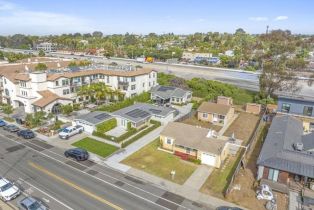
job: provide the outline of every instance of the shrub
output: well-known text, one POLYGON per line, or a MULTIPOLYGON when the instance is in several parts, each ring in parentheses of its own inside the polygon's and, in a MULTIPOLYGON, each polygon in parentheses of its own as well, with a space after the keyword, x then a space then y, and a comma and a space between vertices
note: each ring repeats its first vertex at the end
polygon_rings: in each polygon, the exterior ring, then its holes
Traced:
POLYGON ((72 114, 73 110, 73 106, 70 104, 66 104, 68 105, 62 105, 61 108, 62 114, 66 115, 70 115, 71 112, 72 114))
POLYGON ((136 141, 147 134, 159 127, 162 124, 158 121, 151 120, 150 123, 154 125, 150 127, 139 133, 127 141, 122 143, 121 147, 124 148, 132 143, 136 141))
POLYGON ((117 121, 114 117, 113 119, 108 120, 102 123, 97 125, 96 128, 97 132, 104 133, 116 127, 117 125, 117 121))
POLYGON ((130 98, 128 98, 124 100, 123 101, 108 105, 101 106, 96 110, 102 111, 113 112, 120 109, 125 108, 125 107, 130 106, 134 104, 134 102, 148 102, 150 99, 150 93, 146 92, 145 92, 141 94, 130 98))
POLYGON ((200 165, 201 164, 201 160, 195 158, 189 157, 188 157, 187 161, 200 165))
POLYGON ((81 105, 77 103, 73 104, 73 110, 76 111, 80 110, 80 107, 81 105))

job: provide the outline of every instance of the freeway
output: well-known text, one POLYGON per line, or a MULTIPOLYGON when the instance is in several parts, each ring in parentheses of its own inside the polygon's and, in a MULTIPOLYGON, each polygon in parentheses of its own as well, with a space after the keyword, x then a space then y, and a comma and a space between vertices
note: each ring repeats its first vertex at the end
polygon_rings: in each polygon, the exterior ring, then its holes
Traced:
POLYGON ((22 189, 23 194, 8 204, 17 206, 19 201, 26 196, 30 195, 42 201, 51 209, 62 210, 82 210, 115 209, 119 210, 126 209, 142 210, 151 209, 169 209, 173 210, 178 209, 182 210, 193 209, 213 209, 199 203, 193 202, 187 199, 157 187, 131 176, 115 171, 91 161, 78 162, 65 158, 62 150, 37 139, 29 140, 25 140, 18 137, 14 134, 1 130, 0 133, 0 175, 14 181, 16 185, 22 189))
MULTIPOLYGON (((170 64, 161 62, 153 63, 137 63, 134 59, 116 58, 112 58, 108 59, 102 56, 85 55, 85 56, 67 54, 58 52, 53 52, 46 54, 51 56, 60 58, 77 59, 89 59, 95 62, 100 62, 106 64, 113 62, 123 65, 140 65, 144 67, 154 69, 159 72, 163 72, 169 74, 173 74, 180 77, 187 79, 191 79, 196 77, 219 81, 235 85, 242 88, 255 91, 259 91, 259 73, 249 72, 241 70, 200 66, 195 65, 175 64, 170 64)), ((301 78, 299 81, 299 86, 301 86, 301 90, 297 93, 295 95, 306 97, 312 97, 314 92, 314 87, 307 86, 307 80, 301 78)), ((3 51, 11 52, 30 53, 37 54, 36 51, 14 49, 4 48, 3 51)), ((283 91, 276 94, 290 94, 283 91)))

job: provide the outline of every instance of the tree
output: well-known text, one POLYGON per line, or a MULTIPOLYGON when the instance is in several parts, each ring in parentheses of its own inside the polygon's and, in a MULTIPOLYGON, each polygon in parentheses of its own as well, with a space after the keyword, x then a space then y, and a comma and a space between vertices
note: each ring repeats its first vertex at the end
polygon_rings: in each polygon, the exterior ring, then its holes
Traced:
POLYGON ((0 53, 0 60, 4 60, 4 54, 1 50, 0 53))
POLYGON ((68 105, 62 105, 61 108, 62 114, 66 115, 70 115, 73 111, 73 106, 70 104, 66 104, 68 105))
POLYGON ((38 53, 39 58, 40 57, 44 57, 45 56, 45 52, 42 50, 41 49, 38 53))
POLYGON ((77 67, 78 65, 75 61, 71 61, 68 65, 69 68, 73 67, 77 67))
POLYGON ((287 59, 284 57, 278 57, 278 58, 264 62, 263 67, 263 71, 259 78, 260 86, 260 91, 261 95, 265 97, 273 95, 275 91, 281 91, 283 90, 289 92, 296 92, 301 89, 300 88, 297 84, 298 84, 298 80, 294 73, 294 69, 288 68, 287 65, 287 59))
POLYGON ((32 128, 40 126, 42 122, 45 118, 46 113, 42 111, 38 111, 40 112, 36 112, 33 114, 27 114, 25 120, 26 125, 30 128, 32 128))
POLYGON ((94 31, 92 34, 93 37, 96 37, 101 38, 103 35, 104 34, 100 31, 94 31))
POLYGON ((35 66, 35 70, 38 71, 44 71, 48 69, 47 65, 44 63, 39 63, 35 66))
POLYGON ((10 105, 6 105, 2 106, 3 113, 8 115, 8 118, 10 114, 13 113, 13 107, 10 105))

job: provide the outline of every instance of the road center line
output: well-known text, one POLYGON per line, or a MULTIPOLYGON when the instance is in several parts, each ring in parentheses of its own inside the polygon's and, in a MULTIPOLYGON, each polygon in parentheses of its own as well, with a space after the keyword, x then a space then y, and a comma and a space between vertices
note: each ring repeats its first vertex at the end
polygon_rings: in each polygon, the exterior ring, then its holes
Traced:
POLYGON ((111 207, 114 209, 119 210, 123 210, 122 208, 108 201, 101 197, 96 195, 91 192, 84 189, 72 182, 57 175, 48 170, 43 167, 32 162, 28 162, 28 164, 32 167, 57 180, 73 188, 90 197, 111 207))

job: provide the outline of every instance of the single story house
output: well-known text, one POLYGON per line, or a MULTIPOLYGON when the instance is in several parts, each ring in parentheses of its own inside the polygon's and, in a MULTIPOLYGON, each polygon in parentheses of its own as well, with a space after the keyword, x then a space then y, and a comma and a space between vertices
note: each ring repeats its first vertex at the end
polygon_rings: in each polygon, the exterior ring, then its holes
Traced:
POLYGON ((113 118, 113 116, 109 113, 101 111, 94 111, 77 117, 73 120, 73 124, 78 125, 80 125, 84 127, 84 131, 91 134, 95 130, 97 125, 113 118))
POLYGON ((203 102, 199 107, 197 110, 197 114, 198 120, 212 123, 222 125, 226 125, 231 119, 234 115, 234 108, 231 106, 230 105, 218 104, 210 102, 203 102))
POLYGON ((123 127, 127 129, 129 123, 131 123, 131 127, 138 128, 142 126, 147 125, 150 120, 155 120, 159 121, 163 124, 165 124, 172 120, 176 115, 177 114, 177 110, 173 108, 153 105, 151 104, 141 103, 137 103, 135 104, 116 111, 111 114, 117 119, 117 125, 123 127))
POLYGON ((222 96, 218 96, 217 99, 217 104, 229 105, 233 105, 233 99, 230 97, 222 96))
POLYGON ((170 151, 184 159, 192 158, 201 160, 201 163, 218 168, 219 168, 229 153, 227 143, 228 141, 220 139, 216 136, 214 131, 208 129, 182 123, 176 122, 169 122, 160 134, 160 138, 161 148, 170 151))
POLYGON ((286 113, 294 115, 299 115, 311 117, 314 117, 314 98, 309 97, 303 98, 305 97, 288 96, 280 95, 282 96, 278 96, 278 112, 286 113))
POLYGON ((185 104, 191 101, 192 97, 192 92, 187 90, 184 90, 180 88, 168 86, 163 86, 157 85, 159 86, 152 87, 151 91, 151 100, 160 105, 169 104, 167 103, 176 104, 185 104))
POLYGON ((268 132, 268 133, 257 161, 258 169, 257 179, 267 183, 274 189, 285 193, 289 191, 288 188, 297 182, 301 181, 305 184, 309 179, 314 179, 314 132, 304 132, 303 122, 295 117, 288 115, 277 115, 273 120, 268 132))

